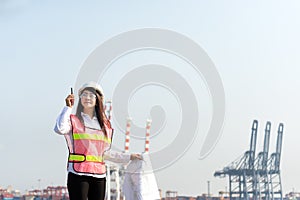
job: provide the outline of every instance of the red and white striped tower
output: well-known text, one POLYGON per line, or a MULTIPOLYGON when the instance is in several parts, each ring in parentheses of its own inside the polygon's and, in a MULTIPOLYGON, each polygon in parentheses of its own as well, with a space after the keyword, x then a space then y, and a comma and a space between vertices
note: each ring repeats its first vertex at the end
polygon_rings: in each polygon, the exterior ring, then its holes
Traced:
POLYGON ((146 131, 145 146, 145 153, 148 153, 149 152, 149 148, 150 134, 150 128, 152 120, 148 119, 146 123, 146 131))
POLYGON ((124 152, 127 153, 129 152, 130 136, 130 131, 131 123, 132 119, 128 117, 127 120, 126 124, 126 128, 125 143, 125 148, 124 152))
POLYGON ((105 102, 104 109, 106 111, 108 120, 111 121, 112 117, 112 102, 113 101, 109 100, 105 102))

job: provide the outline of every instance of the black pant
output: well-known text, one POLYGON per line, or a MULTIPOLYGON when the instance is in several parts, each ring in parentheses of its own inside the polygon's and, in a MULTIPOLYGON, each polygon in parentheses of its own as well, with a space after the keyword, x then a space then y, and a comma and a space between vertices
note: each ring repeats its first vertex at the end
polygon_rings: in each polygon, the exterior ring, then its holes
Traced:
POLYGON ((71 173, 68 174, 68 179, 67 184, 70 200, 104 200, 105 196, 106 188, 106 178, 97 178, 89 176, 82 176, 71 173))

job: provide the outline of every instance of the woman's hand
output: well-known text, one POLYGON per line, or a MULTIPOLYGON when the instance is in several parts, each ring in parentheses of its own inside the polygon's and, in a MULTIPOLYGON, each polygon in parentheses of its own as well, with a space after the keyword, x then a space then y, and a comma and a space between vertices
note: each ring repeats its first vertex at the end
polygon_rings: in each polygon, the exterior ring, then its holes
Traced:
POLYGON ((66 104, 66 106, 67 106, 71 108, 73 107, 74 103, 74 94, 70 94, 70 96, 69 94, 65 100, 66 104))
POLYGON ((139 154, 131 154, 130 156, 130 160, 137 160, 135 159, 142 160, 143 159, 141 155, 139 154))

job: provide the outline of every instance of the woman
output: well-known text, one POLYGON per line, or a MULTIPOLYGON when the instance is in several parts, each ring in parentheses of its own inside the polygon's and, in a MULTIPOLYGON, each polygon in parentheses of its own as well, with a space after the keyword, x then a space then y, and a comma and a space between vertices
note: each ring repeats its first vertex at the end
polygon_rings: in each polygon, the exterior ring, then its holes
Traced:
POLYGON ((112 139, 113 130, 109 121, 106 116, 103 103, 104 99, 102 88, 95 82, 88 82, 81 87, 78 92, 80 99, 78 103, 77 110, 75 115, 71 114, 75 99, 73 94, 68 95, 66 99, 65 98, 66 105, 58 117, 54 129, 56 133, 64 135, 66 139, 69 151, 68 164, 68 174, 67 183, 70 200, 104 200, 105 196, 106 182, 106 169, 104 160, 108 160, 120 163, 125 163, 135 159, 141 159, 141 155, 137 154, 128 155, 123 153, 109 151, 112 139))

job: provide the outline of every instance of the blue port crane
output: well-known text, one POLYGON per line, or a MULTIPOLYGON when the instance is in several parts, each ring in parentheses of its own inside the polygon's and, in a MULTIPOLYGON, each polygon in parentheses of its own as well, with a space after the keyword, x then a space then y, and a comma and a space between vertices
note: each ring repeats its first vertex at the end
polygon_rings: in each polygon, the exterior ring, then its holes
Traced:
POLYGON ((250 149, 244 153, 244 155, 240 158, 233 162, 229 165, 223 168, 223 170, 217 171, 214 174, 214 176, 224 177, 228 175, 229 177, 229 191, 230 199, 244 199, 249 200, 250 196, 248 195, 253 192, 253 188, 249 188, 249 184, 253 186, 253 178, 255 171, 254 165, 255 161, 255 156, 257 136, 258 125, 258 121, 254 120, 252 125, 252 129, 250 143, 250 149))
POLYGON ((280 123, 278 127, 277 137, 276 148, 275 152, 271 154, 270 158, 268 161, 268 166, 269 170, 268 174, 269 174, 270 185, 270 189, 271 199, 283 199, 282 188, 280 164, 282 147, 283 135, 283 131, 284 127, 283 123, 280 123))
POLYGON ((263 151, 259 152, 256 159, 255 164, 255 175, 254 180, 255 178, 255 183, 254 187, 255 187, 253 198, 254 200, 259 199, 270 199, 269 183, 268 168, 268 162, 269 146, 271 127, 271 122, 267 121, 265 129, 264 142, 263 151))
POLYGON ((223 170, 217 171, 214 174, 215 177, 222 177, 229 176, 229 190, 230 199, 241 200, 239 199, 247 200, 251 199, 256 200, 261 200, 259 199, 267 200, 282 199, 282 188, 280 172, 280 164, 282 144, 283 130, 283 125, 281 122, 279 125, 278 130, 276 147, 276 151, 269 156, 269 148, 271 128, 271 122, 267 121, 265 128, 264 142, 262 151, 257 154, 257 157, 255 157, 256 145, 257 137, 258 121, 254 120, 252 125, 252 129, 250 143, 250 149, 244 153, 242 157, 237 159, 229 165, 223 168, 223 170))

